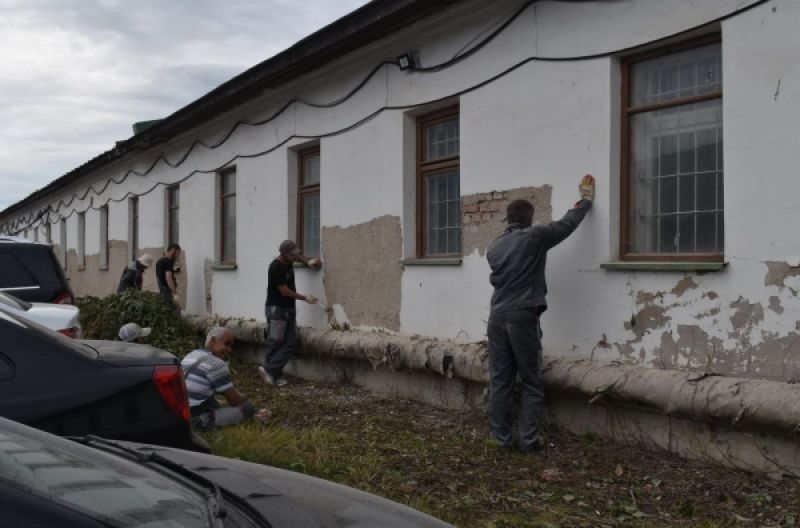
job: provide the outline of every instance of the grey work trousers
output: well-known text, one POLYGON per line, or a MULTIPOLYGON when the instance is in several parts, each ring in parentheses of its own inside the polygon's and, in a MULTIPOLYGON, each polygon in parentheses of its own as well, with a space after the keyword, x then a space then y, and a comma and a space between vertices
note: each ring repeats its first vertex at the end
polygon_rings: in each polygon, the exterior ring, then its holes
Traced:
POLYGON ((249 400, 237 406, 216 407, 192 417, 192 425, 201 430, 211 430, 217 427, 224 427, 236 425, 252 418, 255 413, 255 408, 249 400))
POLYGON ((521 405, 518 422, 520 450, 527 451, 535 446, 539 432, 539 424, 543 406, 544 393, 541 372, 541 346, 539 320, 536 309, 528 309, 490 313, 487 332, 489 345, 489 373, 490 377, 488 417, 492 436, 501 446, 512 447, 512 426, 514 414, 514 390, 517 373, 521 379, 521 405))
POLYGON ((264 365, 265 370, 276 380, 281 376, 284 367, 293 356, 296 347, 297 337, 296 314, 295 310, 286 308, 266 305, 265 309, 267 321, 266 338, 266 355, 264 365))

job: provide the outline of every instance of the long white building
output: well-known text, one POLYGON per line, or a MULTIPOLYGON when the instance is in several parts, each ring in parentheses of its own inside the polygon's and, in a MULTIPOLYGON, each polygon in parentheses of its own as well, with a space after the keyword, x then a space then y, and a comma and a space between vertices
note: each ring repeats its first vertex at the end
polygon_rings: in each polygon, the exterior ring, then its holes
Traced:
MULTIPOLYGON (((549 254, 549 309, 543 317, 545 351, 549 356, 623 362, 668 369, 688 367, 731 376, 786 381, 800 380, 800 245, 797 234, 797 132, 800 121, 800 4, 787 0, 642 0, 590 2, 497 0, 376 0, 237 77, 0 213, 1 231, 53 242, 77 295, 112 294, 124 264, 145 251, 157 257, 172 240, 184 247, 179 276, 186 313, 263 320, 267 268, 283 238, 297 239, 307 254, 324 258, 322 271, 297 270, 298 290, 317 296, 354 328, 467 342, 483 340, 491 291, 484 249, 504 227, 504 208, 510 199, 523 196, 535 202, 537 222, 557 219, 576 201, 578 179, 590 172, 598 181, 596 205, 576 233, 549 254)), ((323 328, 327 323, 323 310, 302 304, 299 324, 323 328)), ((154 289, 154 272, 149 271, 145 285, 154 289)))

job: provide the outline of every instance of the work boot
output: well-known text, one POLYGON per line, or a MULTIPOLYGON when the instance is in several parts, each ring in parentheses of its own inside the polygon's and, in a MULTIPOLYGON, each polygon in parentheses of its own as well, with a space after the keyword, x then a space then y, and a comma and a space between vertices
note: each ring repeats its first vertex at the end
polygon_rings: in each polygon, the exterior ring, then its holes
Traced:
POLYGON ((541 451, 545 447, 547 443, 545 439, 542 435, 537 435, 534 440, 530 445, 524 446, 520 446, 520 452, 523 454, 532 454, 541 451))

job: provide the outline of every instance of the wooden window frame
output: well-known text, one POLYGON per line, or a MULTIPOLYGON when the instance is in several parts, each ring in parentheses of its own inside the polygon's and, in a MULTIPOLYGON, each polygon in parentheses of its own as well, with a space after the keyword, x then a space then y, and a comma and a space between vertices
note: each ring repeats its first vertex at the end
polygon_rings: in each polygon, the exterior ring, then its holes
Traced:
POLYGON ((459 136, 459 155, 428 161, 424 161, 426 148, 425 133, 427 129, 438 124, 460 117, 460 105, 457 104, 446 108, 417 117, 416 180, 416 249, 417 257, 421 259, 430 259, 462 257, 461 253, 438 254, 426 255, 427 192, 425 182, 426 177, 458 168, 460 177, 460 132, 459 136))
POLYGON ((640 113, 718 99, 722 99, 724 89, 706 94, 672 100, 668 102, 636 106, 631 106, 632 88, 632 67, 639 62, 721 42, 721 34, 713 33, 668 46, 625 57, 621 61, 622 86, 621 95, 621 131, 620 184, 620 240, 619 257, 621 261, 664 262, 724 262, 724 248, 722 253, 631 253, 627 250, 632 246, 631 227, 631 210, 633 189, 631 182, 631 123, 633 116, 640 113))
POLYGON ((305 224, 304 211, 304 200, 309 197, 320 194, 320 187, 322 167, 321 164, 321 150, 319 145, 299 151, 297 155, 298 161, 297 186, 297 232, 296 241, 303 255, 309 257, 321 257, 321 255, 309 255, 306 253, 304 231, 305 224), (305 172, 306 159, 313 156, 320 156, 320 182, 308 185, 303 185, 303 179, 305 172))
POLYGON ((226 265, 236 265, 236 257, 234 254, 233 259, 227 259, 224 251, 226 240, 226 218, 225 199, 232 197, 235 202, 237 194, 235 184, 233 193, 224 194, 224 178, 232 174, 236 179, 237 172, 235 167, 231 167, 218 172, 219 204, 219 211, 220 215, 218 228, 220 233, 219 240, 219 264, 226 265))
POLYGON ((129 218, 130 226, 129 224, 130 240, 129 244, 131 261, 135 261, 138 257, 139 249, 139 199, 138 195, 133 197, 129 198, 129 218))
POLYGON ((109 205, 105 205, 100 207, 99 211, 100 219, 99 234, 100 240, 99 269, 107 269, 109 265, 109 225, 109 205))
POLYGON ((180 185, 172 185, 166 188, 167 235, 167 241, 166 248, 171 244, 179 244, 179 230, 178 228, 177 238, 173 240, 172 226, 173 228, 173 220, 176 219, 180 208, 180 185), (178 205, 174 205, 172 199, 172 193, 177 191, 178 197, 178 205))

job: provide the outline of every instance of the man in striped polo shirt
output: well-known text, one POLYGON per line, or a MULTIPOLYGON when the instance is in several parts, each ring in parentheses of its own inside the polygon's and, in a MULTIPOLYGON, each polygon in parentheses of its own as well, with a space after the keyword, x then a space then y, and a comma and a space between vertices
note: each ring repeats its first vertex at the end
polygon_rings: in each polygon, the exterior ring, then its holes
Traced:
POLYGON ((254 417, 255 409, 246 396, 234 387, 228 366, 224 359, 232 350, 234 338, 230 331, 221 327, 214 327, 208 332, 205 343, 205 348, 192 351, 182 359, 181 365, 184 375, 191 413, 193 426, 205 430, 237 424, 254 417), (214 397, 220 393, 227 401, 229 406, 221 407, 214 397))

